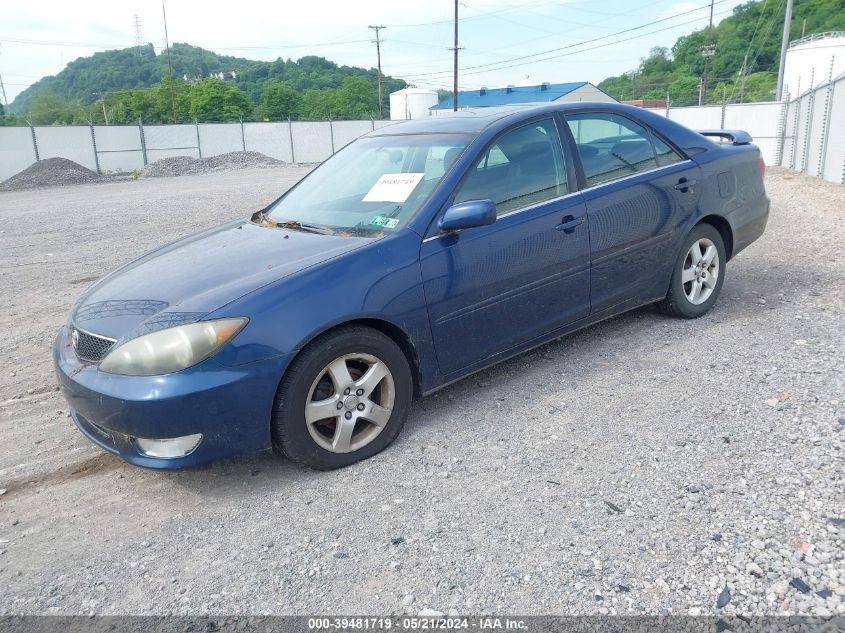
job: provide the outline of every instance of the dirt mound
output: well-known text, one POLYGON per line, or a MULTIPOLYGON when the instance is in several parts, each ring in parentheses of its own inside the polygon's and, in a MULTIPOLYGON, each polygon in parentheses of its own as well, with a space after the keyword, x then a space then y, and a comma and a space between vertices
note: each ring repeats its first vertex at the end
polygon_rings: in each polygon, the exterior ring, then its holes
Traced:
POLYGON ((165 158, 149 164, 141 172, 142 177, 169 177, 196 174, 212 173, 247 168, 277 166, 283 162, 257 152, 247 151, 249 152, 232 152, 199 159, 188 156, 180 156, 165 158))
POLYGON ((0 184, 0 191, 16 191, 35 188, 81 184, 95 182, 101 178, 98 174, 73 161, 63 158, 48 158, 37 162, 0 184))

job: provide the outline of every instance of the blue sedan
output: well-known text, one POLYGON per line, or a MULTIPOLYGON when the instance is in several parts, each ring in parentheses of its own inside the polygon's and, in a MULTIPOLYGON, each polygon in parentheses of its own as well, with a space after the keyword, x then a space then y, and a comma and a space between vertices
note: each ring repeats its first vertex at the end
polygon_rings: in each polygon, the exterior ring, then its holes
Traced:
POLYGON ((744 132, 719 131, 698 133, 648 111, 622 105, 576 103, 471 111, 459 115, 397 124, 373 132, 346 146, 273 203, 251 216, 203 231, 160 248, 112 272, 88 289, 73 307, 53 350, 56 371, 75 424, 91 441, 131 463, 148 468, 180 468, 271 447, 291 459, 318 469, 335 469, 375 455, 399 436, 413 399, 549 340, 654 301, 667 313, 682 318, 699 318, 714 306, 725 278, 727 263, 763 233, 769 212, 760 153, 744 132))

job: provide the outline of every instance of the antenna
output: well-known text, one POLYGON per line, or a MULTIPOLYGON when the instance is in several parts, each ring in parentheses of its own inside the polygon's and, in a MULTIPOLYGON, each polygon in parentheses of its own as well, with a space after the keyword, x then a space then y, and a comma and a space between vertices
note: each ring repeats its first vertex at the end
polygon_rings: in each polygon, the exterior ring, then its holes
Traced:
POLYGON ((383 118, 383 108, 382 85, 382 75, 380 59, 380 45, 381 41, 379 37, 379 31, 387 27, 381 25, 371 25, 367 28, 374 30, 376 38, 375 40, 377 51, 377 65, 378 75, 377 79, 378 83, 378 105, 379 119, 383 118))
POLYGON ((137 51, 138 56, 141 57, 142 52, 143 42, 141 27, 141 20, 139 14, 133 14, 133 24, 135 44, 137 51))

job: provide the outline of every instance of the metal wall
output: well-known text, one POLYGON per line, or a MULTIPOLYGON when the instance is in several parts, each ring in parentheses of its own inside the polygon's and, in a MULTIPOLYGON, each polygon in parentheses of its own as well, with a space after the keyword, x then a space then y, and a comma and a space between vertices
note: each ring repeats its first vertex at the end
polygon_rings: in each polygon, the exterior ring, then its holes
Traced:
POLYGON ((812 175, 836 183, 845 184, 845 75, 828 82, 790 102, 776 102, 652 109, 652 111, 667 117, 693 129, 719 128, 744 130, 750 133, 768 165, 777 165, 812 175))
POLYGON ((142 169, 146 164, 171 156, 209 157, 230 152, 255 151, 285 162, 312 163, 323 161, 352 140, 375 129, 396 123, 392 121, 345 121, 242 123, 107 126, 103 125, 13 127, 0 127, 0 183, 39 160, 54 157, 68 158, 94 171, 106 172, 129 172, 142 169))

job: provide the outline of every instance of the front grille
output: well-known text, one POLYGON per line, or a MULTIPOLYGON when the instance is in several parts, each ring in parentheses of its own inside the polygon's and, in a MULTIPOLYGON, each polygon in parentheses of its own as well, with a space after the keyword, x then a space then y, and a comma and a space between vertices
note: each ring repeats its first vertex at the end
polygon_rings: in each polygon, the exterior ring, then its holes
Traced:
POLYGON ((71 336, 72 343, 78 357, 84 360, 98 362, 104 357, 114 344, 115 340, 86 332, 75 327, 72 327, 71 336))

